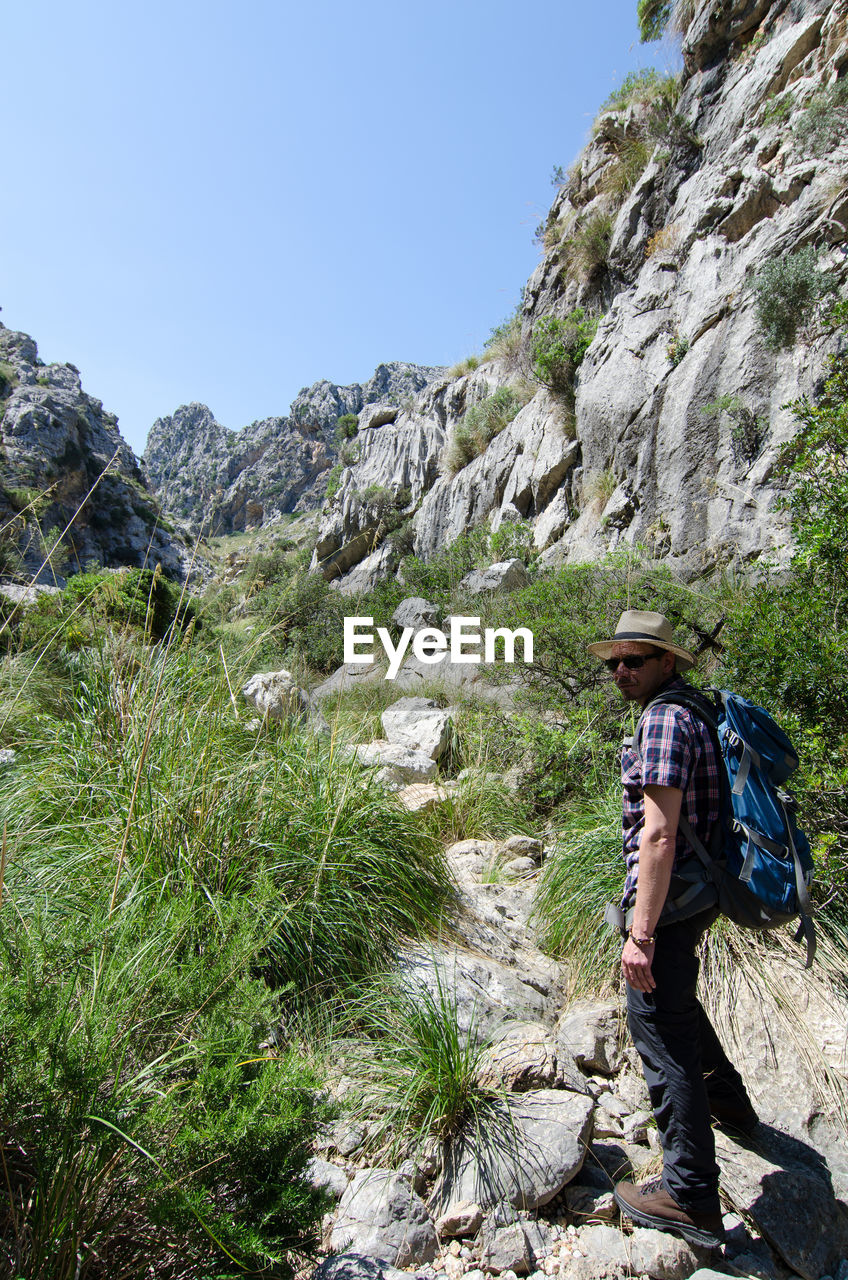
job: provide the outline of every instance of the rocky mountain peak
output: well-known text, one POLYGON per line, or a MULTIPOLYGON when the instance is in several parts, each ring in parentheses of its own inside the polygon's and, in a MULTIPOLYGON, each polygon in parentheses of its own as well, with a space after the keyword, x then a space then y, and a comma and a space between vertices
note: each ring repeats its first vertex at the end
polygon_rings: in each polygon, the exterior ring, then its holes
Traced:
POLYGON ((236 432, 218 423, 209 407, 195 403, 179 407, 174 414, 157 420, 152 427, 142 462, 151 486, 166 511, 183 520, 196 531, 227 533, 276 521, 282 514, 314 508, 323 500, 329 472, 338 456, 337 422, 342 416, 361 413, 368 405, 398 406, 406 403, 445 371, 402 362, 381 363, 367 383, 341 386, 324 379, 298 392, 287 416, 268 417, 236 432))
POLYGON ((119 434, 116 417, 104 410, 101 401, 83 391, 79 371, 71 364, 44 364, 32 337, 0 325, 0 524, 5 528, 0 548, 0 571, 5 575, 38 576, 41 581, 61 584, 67 575, 88 567, 161 564, 166 573, 179 577, 187 565, 186 548, 163 526, 157 504, 147 488, 134 453, 119 434))

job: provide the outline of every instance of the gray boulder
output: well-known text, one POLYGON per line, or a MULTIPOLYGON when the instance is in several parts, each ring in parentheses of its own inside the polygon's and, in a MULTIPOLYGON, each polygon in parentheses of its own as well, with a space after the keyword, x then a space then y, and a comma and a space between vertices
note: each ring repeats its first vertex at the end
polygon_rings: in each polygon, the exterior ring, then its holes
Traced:
POLYGON ((585 1250, 594 1275, 637 1275, 646 1274, 656 1280, 684 1280, 697 1269, 698 1261, 705 1254, 696 1251, 683 1241, 667 1233, 648 1229, 636 1228, 627 1238, 615 1228, 603 1225, 589 1225, 579 1229, 578 1236, 581 1250, 585 1250))
POLYGON ((314 1186, 324 1190, 337 1199, 341 1197, 350 1182, 350 1175, 342 1168, 318 1157, 313 1157, 308 1163, 306 1172, 309 1182, 314 1186))
POLYGON ((492 1038, 507 1021, 545 1021, 553 1017, 561 993, 549 970, 544 967, 545 958, 540 955, 538 972, 534 967, 534 955, 515 954, 515 965, 453 945, 434 943, 428 948, 412 945, 403 950, 399 957, 399 969, 402 980, 412 989, 425 986, 436 996, 440 992, 447 993, 454 1007, 460 1032, 484 1040, 492 1038))
POLYGON ((565 1012, 560 1020, 557 1031, 557 1040, 563 1054, 569 1053, 581 1069, 611 1076, 618 1069, 621 1059, 621 1040, 620 1009, 616 1002, 575 1002, 565 1012))
POLYGON ((435 1225, 425 1205, 412 1189, 407 1181, 388 1169, 366 1169, 355 1175, 340 1201, 337 1218, 332 1228, 331 1244, 334 1249, 362 1254, 385 1261, 396 1267, 416 1266, 433 1261, 438 1247, 435 1225))
POLYGON ((382 713, 381 721, 386 738, 390 743, 408 748, 416 752, 421 752, 437 761, 447 748, 450 739, 453 722, 452 710, 441 708, 433 699, 414 697, 404 697, 395 702, 382 713))
POLYGON ((354 1252, 346 1252, 326 1258, 313 1272, 313 1280, 408 1280, 408 1273, 401 1270, 378 1258, 367 1256, 354 1252))
POLYGON ((525 1275, 531 1270, 532 1258, 530 1247, 521 1221, 495 1229, 484 1242, 481 1257, 481 1265, 487 1271, 497 1275, 510 1270, 517 1275, 525 1275))
POLYGON ((436 773, 436 762, 426 753, 388 742, 378 740, 368 744, 355 745, 352 749, 360 764, 367 767, 380 766, 380 780, 401 785, 428 781, 436 773))
POLYGON ((740 1214, 753 1220, 758 1230, 787 1265, 806 1280, 816 1280, 825 1275, 833 1275, 843 1259, 848 1258, 848 1216, 843 1205, 835 1199, 828 1169, 823 1157, 806 1143, 762 1125, 758 1132, 756 1149, 741 1146, 720 1133, 715 1136, 722 1190, 740 1214))
POLYGON ((408 597, 399 603, 392 616, 392 620, 398 628, 404 628, 411 627, 416 631, 426 628, 432 628, 438 626, 439 612, 436 606, 424 598, 420 597, 408 597))
POLYGON ((509 1025, 485 1052, 478 1068, 478 1079, 481 1084, 514 1092, 524 1092, 534 1089, 555 1087, 559 1082, 557 1046, 551 1031, 541 1023, 524 1023, 509 1025))
POLYGON ((510 560, 494 564, 483 570, 474 570, 461 580, 458 588, 472 594, 479 594, 497 591, 506 591, 515 590, 527 585, 529 580, 524 563, 519 559, 515 558, 510 560))
POLYGON ((448 1206, 435 1223, 438 1236, 442 1239, 459 1238, 476 1235, 483 1222, 483 1211, 478 1204, 467 1201, 459 1201, 448 1206))
POLYGON ((291 721, 306 724, 315 732, 329 733, 329 728, 320 712, 314 707, 308 694, 298 686, 290 672, 284 669, 272 672, 260 672, 251 676, 242 688, 242 695, 263 719, 273 723, 285 723, 291 721))
POLYGON ((519 1209, 534 1209, 549 1202, 577 1174, 582 1166, 591 1129, 593 1106, 590 1098, 563 1090, 538 1090, 493 1101, 475 1127, 453 1141, 446 1155, 445 1166, 433 1193, 432 1202, 440 1207, 459 1199, 473 1200, 487 1210, 502 1202, 519 1209))

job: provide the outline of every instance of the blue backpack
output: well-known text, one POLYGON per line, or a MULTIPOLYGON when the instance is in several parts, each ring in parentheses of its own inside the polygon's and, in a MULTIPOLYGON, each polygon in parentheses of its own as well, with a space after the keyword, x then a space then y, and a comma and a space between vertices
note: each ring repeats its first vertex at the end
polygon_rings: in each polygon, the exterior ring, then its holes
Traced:
POLYGON ((659 694, 643 711, 632 741, 637 754, 642 721, 648 708, 665 703, 684 707, 706 723, 724 767, 721 776, 721 817, 714 825, 708 850, 682 816, 679 825, 695 856, 676 869, 660 924, 685 918, 717 902, 721 912, 743 927, 767 930, 801 917, 796 939, 805 938, 807 946, 806 968, 811 966, 816 946, 809 891, 814 872, 809 840, 796 825, 794 800, 782 786, 800 763, 791 742, 766 710, 727 690, 698 690, 689 686, 659 694))

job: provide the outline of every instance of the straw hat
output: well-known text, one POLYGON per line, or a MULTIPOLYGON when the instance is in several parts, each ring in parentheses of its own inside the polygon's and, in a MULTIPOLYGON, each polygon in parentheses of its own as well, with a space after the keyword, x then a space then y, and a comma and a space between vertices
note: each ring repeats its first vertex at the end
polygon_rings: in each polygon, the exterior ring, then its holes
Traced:
POLYGON ((614 637, 610 640, 597 642, 587 646, 590 653, 604 660, 611 657, 614 646, 623 641, 635 641, 644 642, 669 651, 675 654, 678 660, 676 665, 678 671, 685 671, 695 663, 694 654, 674 642, 671 624, 665 616, 655 612, 636 610, 627 610, 620 616, 614 637))

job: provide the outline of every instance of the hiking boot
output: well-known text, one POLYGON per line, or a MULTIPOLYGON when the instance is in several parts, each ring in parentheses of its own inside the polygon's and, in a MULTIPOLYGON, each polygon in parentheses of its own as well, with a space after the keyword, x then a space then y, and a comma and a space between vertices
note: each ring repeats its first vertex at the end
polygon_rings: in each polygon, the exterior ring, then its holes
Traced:
POLYGON ((705 1213, 684 1210, 672 1197, 663 1185, 661 1177, 640 1186, 628 1181, 619 1182, 614 1190, 614 1196, 623 1214, 639 1225, 676 1233, 691 1244, 709 1248, 719 1248, 726 1238, 720 1213, 705 1213))
POLYGON ((710 1099, 709 1103, 710 1115, 715 1125, 730 1134, 736 1134, 745 1137, 751 1137, 759 1123, 759 1117, 748 1100, 724 1097, 720 1099, 710 1099))

